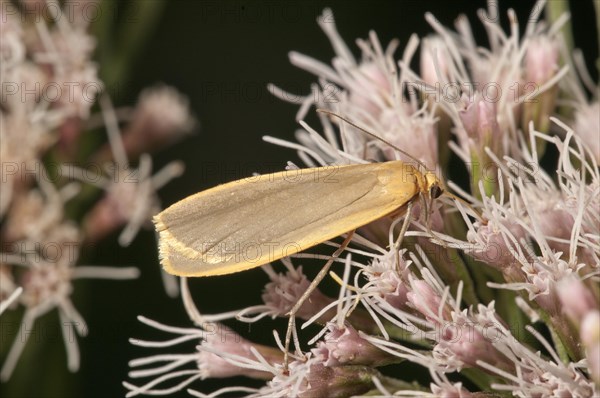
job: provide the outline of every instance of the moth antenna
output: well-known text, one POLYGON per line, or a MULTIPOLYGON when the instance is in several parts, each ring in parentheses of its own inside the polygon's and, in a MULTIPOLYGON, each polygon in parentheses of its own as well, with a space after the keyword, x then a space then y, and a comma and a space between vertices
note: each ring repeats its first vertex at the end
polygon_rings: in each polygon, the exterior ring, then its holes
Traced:
MULTIPOLYGON (((412 159, 416 162, 423 167, 424 170, 428 170, 425 164, 420 161, 405 151, 399 148, 383 138, 374 133, 369 131, 350 120, 336 113, 326 109, 319 108, 315 110, 320 113, 326 114, 337 118, 354 127, 366 134, 388 145, 403 154, 412 159)), ((447 195, 455 200, 460 201, 464 205, 473 211, 477 218, 483 223, 487 223, 482 214, 474 208, 467 202, 463 199, 451 193, 444 189, 444 194, 447 195)))
POLYGON ((354 127, 366 134, 386 144, 415 161, 416 162, 423 167, 424 170, 428 170, 425 164, 420 161, 405 151, 394 145, 388 141, 374 133, 369 131, 348 119, 340 115, 326 109, 319 108, 315 110, 320 113, 326 114, 337 118, 354 127))

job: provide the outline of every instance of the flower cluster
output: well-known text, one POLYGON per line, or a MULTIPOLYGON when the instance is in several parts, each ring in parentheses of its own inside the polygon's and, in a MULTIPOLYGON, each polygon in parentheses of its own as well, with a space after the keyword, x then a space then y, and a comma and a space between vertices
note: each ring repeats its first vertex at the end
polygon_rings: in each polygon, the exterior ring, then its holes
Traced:
MULTIPOLYGON (((196 352, 185 354, 160 354, 131 361, 131 378, 154 377, 140 386, 125 381, 129 396, 170 394, 199 379, 242 376, 267 381, 259 388, 232 386, 208 393, 187 389, 192 396, 211 397, 233 393, 251 396, 305 397, 365 395, 443 397, 494 397, 508 393, 518 397, 592 397, 600 393, 600 168, 600 111, 596 87, 586 73, 580 56, 573 56, 562 34, 568 15, 549 22, 541 20, 541 11, 553 5, 537 2, 522 35, 514 12, 509 11, 510 32, 505 32, 489 10, 478 12, 488 36, 489 48, 479 47, 466 17, 458 18, 455 31, 442 26, 431 14, 425 17, 436 33, 426 38, 410 37, 399 60, 394 56, 398 41, 382 47, 375 33, 357 43, 362 55, 358 60, 337 32, 330 9, 318 19, 336 54, 330 65, 292 51, 290 62, 318 77, 309 94, 296 102, 301 106, 296 118, 302 120, 313 106, 330 112, 318 113, 324 135, 300 121, 305 130, 297 134, 299 144, 268 137, 267 141, 294 149, 309 167, 398 160, 435 171, 465 200, 442 196, 428 213, 416 202, 405 234, 398 219, 383 219, 360 228, 342 255, 332 260, 345 265, 343 275, 329 273, 339 286, 339 294, 331 296, 317 288, 295 316, 304 321, 301 328, 318 323, 322 331, 302 345, 294 327, 291 363, 284 363, 284 349, 278 332, 273 335, 279 350, 252 343, 220 324, 225 318, 253 324, 266 317, 285 317, 311 283, 295 263, 304 257, 299 254, 282 260, 288 272, 279 275, 270 265, 262 267, 271 280, 264 288, 262 304, 223 314, 200 315, 183 280, 184 304, 195 328, 174 328, 141 318, 142 323, 181 336, 159 343, 131 340, 136 346, 166 347, 192 340, 197 344, 196 352), (389 366, 407 361, 420 365, 429 376, 430 384, 411 382, 389 366), (458 169, 469 175, 468 184, 452 184, 449 169, 458 169), (420 70, 410 69, 420 49, 420 70), (544 156, 555 162, 551 170, 542 166, 544 156), (168 364, 142 370, 138 367, 158 362, 168 364), (362 133, 361 128, 380 136, 384 140, 362 133), (191 369, 176 369, 191 362, 191 369)), ((271 85, 270 91, 283 99, 300 98, 271 85)))
MULTIPOLYGON (((424 17, 435 33, 425 38, 411 36, 398 57, 399 41, 383 46, 375 33, 357 43, 361 56, 357 58, 338 33, 330 9, 317 19, 336 53, 330 65, 292 51, 291 63, 317 77, 307 96, 290 95, 272 84, 269 91, 300 106, 296 117, 304 129, 297 134, 298 144, 266 136, 268 142, 296 150, 300 159, 310 167, 402 160, 421 171, 434 171, 457 196, 447 193, 431 203, 416 197, 405 210, 368 224, 348 236, 343 244, 326 242, 337 250, 335 255, 295 254, 281 260, 286 272, 279 273, 269 264, 262 267, 268 277, 260 303, 221 314, 200 314, 185 280, 163 275, 168 293, 179 291, 192 326, 174 327, 140 316, 139 322, 173 336, 163 341, 130 340, 134 346, 162 351, 130 361, 130 380, 123 383, 127 396, 172 394, 185 388, 191 396, 312 397, 372 395, 416 397, 592 397, 600 394, 600 109, 597 85, 586 71, 584 57, 565 40, 568 14, 544 22, 541 12, 555 4, 537 1, 525 26, 520 25, 513 11, 508 12, 509 29, 505 32, 492 8, 478 12, 487 36, 487 48, 476 40, 467 17, 458 18, 454 29, 445 27, 429 14, 424 17), (290 353, 276 330, 271 346, 250 341, 224 323, 236 321, 251 324, 288 316, 297 303, 301 304, 292 323, 290 353), (336 289, 312 288, 301 264, 306 257, 340 266, 343 270, 328 273, 336 289), (239 377, 254 379, 251 386, 232 386, 205 393, 199 380, 239 377), (193 341, 196 349, 174 355, 161 350, 193 341), (317 107, 321 133, 301 120, 317 107), (401 369, 407 362, 422 370, 417 383, 401 369), (307 342, 296 325, 318 331, 307 342)), ((186 99, 169 86, 144 89, 133 109, 115 109, 92 57, 97 44, 82 10, 97 0, 61 4, 51 1, 0 2, 0 151, 2 174, 0 185, 0 317, 20 318, 12 343, 2 347, 1 381, 9 379, 17 367, 37 319, 56 309, 70 371, 80 367, 78 340, 89 330, 73 299, 77 278, 136 279, 138 268, 84 265, 83 254, 96 243, 117 232, 120 245, 127 246, 161 208, 156 191, 183 172, 183 164, 175 160, 153 174, 151 154, 183 137, 196 126, 186 99), (40 13, 40 6, 69 7, 69 18, 40 13), (99 142, 96 130, 106 132, 106 143, 99 142)))
POLYGON ((182 165, 176 161, 152 176, 149 151, 159 149, 191 129, 193 122, 186 100, 172 88, 160 86, 143 92, 135 109, 114 110, 100 77, 98 65, 91 59, 96 46, 84 9, 98 2, 90 0, 61 5, 57 2, 24 2, 17 4, 2 1, 0 11, 0 83, 2 87, 0 106, 0 153, 2 170, 0 204, 1 237, 0 262, 0 310, 4 321, 10 316, 19 326, 11 343, 3 335, 3 361, 0 377, 3 382, 10 378, 31 335, 36 319, 53 310, 59 314, 69 370, 77 371, 80 361, 76 335, 85 336, 88 326, 72 300, 75 280, 84 278, 133 279, 140 273, 137 268, 82 265, 82 256, 102 238, 123 227, 119 243, 128 244, 159 208, 156 190, 182 172, 182 165), (96 130, 106 128, 109 143, 105 148, 98 144, 96 130), (137 169, 130 165, 129 160, 138 163, 137 169))

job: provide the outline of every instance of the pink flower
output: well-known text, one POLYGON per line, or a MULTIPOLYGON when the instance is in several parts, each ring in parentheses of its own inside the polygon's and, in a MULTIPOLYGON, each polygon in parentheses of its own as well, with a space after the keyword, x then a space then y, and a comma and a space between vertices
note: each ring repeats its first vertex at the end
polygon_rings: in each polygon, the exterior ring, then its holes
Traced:
POLYGON ((397 361, 394 357, 381 350, 359 336, 358 332, 351 325, 346 325, 341 328, 333 323, 328 323, 326 327, 330 330, 325 336, 324 340, 318 343, 316 348, 312 350, 316 357, 321 359, 326 367, 332 367, 342 365, 359 365, 380 366, 397 361))

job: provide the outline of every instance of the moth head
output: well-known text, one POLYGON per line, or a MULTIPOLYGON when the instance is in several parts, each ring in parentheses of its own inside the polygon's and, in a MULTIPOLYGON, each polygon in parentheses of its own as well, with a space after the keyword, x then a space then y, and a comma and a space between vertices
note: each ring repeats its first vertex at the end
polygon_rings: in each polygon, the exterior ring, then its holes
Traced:
POLYGON ((434 173, 430 172, 426 172, 424 176, 425 176, 426 187, 428 192, 431 199, 436 199, 443 194, 444 190, 442 183, 438 177, 434 173))

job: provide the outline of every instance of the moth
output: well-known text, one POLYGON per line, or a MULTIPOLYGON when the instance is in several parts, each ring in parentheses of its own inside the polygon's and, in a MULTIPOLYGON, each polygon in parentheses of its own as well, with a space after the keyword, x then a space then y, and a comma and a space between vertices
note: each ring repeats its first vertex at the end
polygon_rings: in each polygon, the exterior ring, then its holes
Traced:
POLYGON ((220 275, 244 271, 302 251, 358 228, 385 216, 403 213, 407 205, 422 197, 432 200, 440 196, 443 190, 437 176, 430 172, 423 173, 411 165, 399 160, 380 163, 359 164, 291 170, 234 181, 192 195, 174 204, 153 218, 159 237, 159 253, 162 265, 167 272, 177 276, 196 277, 220 275))

